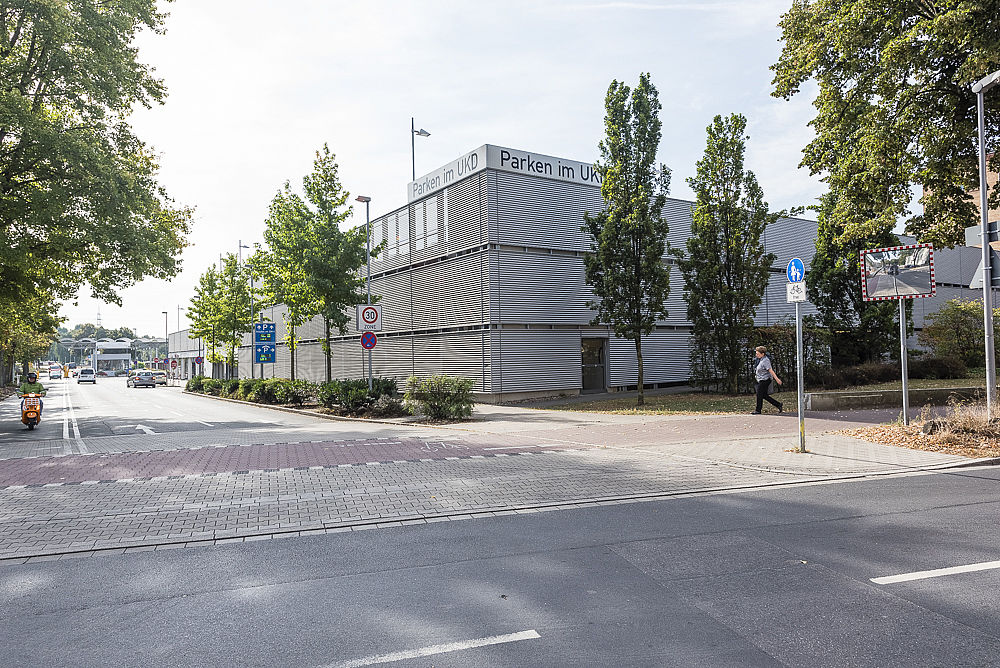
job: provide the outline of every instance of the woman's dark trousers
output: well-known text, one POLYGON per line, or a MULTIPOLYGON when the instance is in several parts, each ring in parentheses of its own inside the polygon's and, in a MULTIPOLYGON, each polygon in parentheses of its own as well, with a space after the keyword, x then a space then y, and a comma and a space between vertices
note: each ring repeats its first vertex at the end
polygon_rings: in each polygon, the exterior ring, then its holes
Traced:
POLYGON ((765 400, 780 410, 782 409, 782 404, 772 398, 769 394, 769 389, 773 379, 769 378, 758 382, 756 396, 756 405, 755 412, 759 413, 762 412, 763 401, 765 400))

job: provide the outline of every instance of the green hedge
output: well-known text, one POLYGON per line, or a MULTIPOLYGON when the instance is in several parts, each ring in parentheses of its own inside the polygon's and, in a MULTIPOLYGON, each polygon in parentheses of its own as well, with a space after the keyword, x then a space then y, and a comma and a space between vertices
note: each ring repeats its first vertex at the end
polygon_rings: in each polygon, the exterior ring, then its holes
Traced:
POLYGON ((424 380, 411 376, 407 381, 405 399, 407 407, 426 416, 432 420, 447 420, 464 419, 471 416, 473 407, 472 394, 473 379, 436 375, 424 380))
POLYGON ((196 376, 187 382, 186 387, 188 391, 260 403, 275 404, 289 404, 302 405, 317 395, 317 388, 315 384, 302 380, 292 380, 280 378, 264 379, 237 379, 221 380, 196 376))
POLYGON ((323 406, 332 410, 337 410, 352 415, 368 414, 389 415, 403 413, 398 397, 398 388, 396 380, 392 378, 373 378, 372 389, 369 393, 367 379, 338 379, 318 385, 317 400, 323 406))

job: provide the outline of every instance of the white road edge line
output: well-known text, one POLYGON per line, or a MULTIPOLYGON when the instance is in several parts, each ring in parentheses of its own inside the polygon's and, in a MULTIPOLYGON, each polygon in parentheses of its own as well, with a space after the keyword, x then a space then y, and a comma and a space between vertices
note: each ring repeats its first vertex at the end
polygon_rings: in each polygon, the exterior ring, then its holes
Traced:
POLYGON ((211 427, 215 425, 212 424, 204 421, 198 420, 194 420, 194 421, 204 425, 207 426, 211 427))
POLYGON ((64 408, 63 415, 63 439, 68 441, 70 437, 69 424, 69 391, 68 387, 64 387, 63 398, 63 404, 64 408))
POLYGON ((1000 561, 993 561, 974 564, 936 569, 870 579, 871 582, 877 584, 888 584, 939 577, 957 574, 973 572, 996 569, 1000 569, 1000 561))
POLYGON ((69 417, 72 423, 73 436, 80 454, 89 454, 89 450, 86 446, 81 436, 76 416, 73 407, 68 389, 66 395, 69 414, 69 417))
POLYGON ((418 649, 362 658, 340 663, 329 665, 323 668, 356 668, 405 660, 487 646, 540 638, 541 637, 534 629, 515 633, 488 637, 431 646, 418 649))

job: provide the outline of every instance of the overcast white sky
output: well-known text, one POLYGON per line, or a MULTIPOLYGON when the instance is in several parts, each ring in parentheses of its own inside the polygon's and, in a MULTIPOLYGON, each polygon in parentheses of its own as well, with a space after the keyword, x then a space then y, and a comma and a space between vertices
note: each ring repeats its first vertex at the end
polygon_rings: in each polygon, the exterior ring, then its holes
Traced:
MULTIPOLYGON (((743 113, 749 120, 748 166, 755 171, 773 209, 813 204, 823 186, 798 167, 801 149, 810 139, 811 100, 801 96, 789 103, 770 97, 771 66, 780 54, 778 20, 791 0, 592 2, 585 0, 370 1, 300 0, 178 0, 168 6, 167 34, 142 36, 139 56, 165 80, 169 93, 165 105, 134 114, 134 130, 161 156, 161 182, 176 202, 196 207, 191 247, 184 252, 182 273, 170 282, 148 280, 124 291, 122 308, 91 300, 85 287, 77 304, 65 304, 66 326, 95 321, 99 307, 104 326, 130 326, 142 334, 163 335, 166 310, 171 333, 178 328, 178 306, 185 307, 202 272, 223 253, 261 240, 269 201, 286 179, 298 186, 324 142, 337 155, 342 181, 351 193, 372 196, 372 218, 404 204, 410 175, 410 116, 433 136, 416 140, 416 171, 419 176, 485 143, 589 162, 595 159, 603 130, 603 100, 613 78, 635 85, 640 72, 649 71, 661 95, 663 134, 658 158, 673 169, 671 197, 692 198, 686 182, 704 149, 705 129, 715 114, 743 113)), ((355 209, 356 220, 363 223, 364 209, 355 209)), ((188 327, 182 311, 179 327, 188 327)))

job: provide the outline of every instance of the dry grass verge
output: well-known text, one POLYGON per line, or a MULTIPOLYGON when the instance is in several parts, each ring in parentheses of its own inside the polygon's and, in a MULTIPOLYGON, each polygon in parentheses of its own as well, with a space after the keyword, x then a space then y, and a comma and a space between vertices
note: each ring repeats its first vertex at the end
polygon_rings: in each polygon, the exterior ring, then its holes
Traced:
POLYGON ((985 403, 979 402, 952 402, 943 417, 932 418, 928 407, 909 427, 898 423, 842 431, 844 434, 881 444, 975 458, 990 457, 1000 457, 1000 419, 988 420, 985 403))

